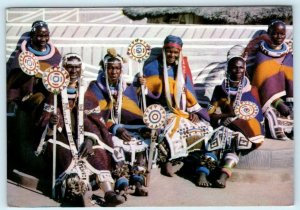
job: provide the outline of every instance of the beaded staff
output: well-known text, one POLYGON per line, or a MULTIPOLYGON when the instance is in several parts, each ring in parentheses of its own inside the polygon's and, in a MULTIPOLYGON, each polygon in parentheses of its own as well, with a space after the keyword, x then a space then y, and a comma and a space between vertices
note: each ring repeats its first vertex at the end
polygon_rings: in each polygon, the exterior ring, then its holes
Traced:
POLYGON ((158 135, 157 129, 164 127, 166 119, 166 112, 164 108, 160 105, 158 104, 153 104, 148 107, 147 108, 144 113, 143 120, 146 126, 151 129, 151 140, 149 152, 148 162, 147 169, 147 173, 146 186, 149 186, 150 181, 150 177, 152 166, 153 159, 154 155, 154 151, 156 146, 156 142, 158 135))
MULTIPOLYGON (((42 80, 45 87, 48 91, 53 93, 54 95, 54 109, 53 114, 56 115, 57 113, 57 95, 68 86, 69 82, 69 75, 67 71, 64 68, 56 66, 52 66, 44 71, 42 76, 42 80)), ((55 124, 53 127, 53 152, 52 183, 52 197, 55 198, 55 194, 56 168, 56 132, 57 128, 55 124)))
MULTIPOLYGON (((28 51, 24 51, 20 53, 18 58, 20 69, 26 74, 30 76, 34 76, 38 74, 42 74, 42 80, 45 87, 48 91, 54 93, 54 114, 58 113, 57 112, 57 94, 67 87, 69 81, 69 77, 68 73, 65 69, 58 67, 51 67, 47 69, 43 72, 40 68, 40 64, 36 56, 32 53, 28 51)), ((56 124, 53 127, 53 162, 52 191, 52 195, 55 199, 55 184, 56 162, 56 124)))
MULTIPOLYGON (((132 41, 128 47, 127 51, 127 55, 132 59, 138 62, 138 71, 141 77, 143 77, 143 69, 140 67, 143 65, 140 65, 150 57, 151 49, 150 45, 143 40, 142 40, 138 38, 132 41)), ((147 107, 146 104, 145 89, 144 85, 141 85, 142 99, 143 110, 145 111, 146 107, 147 107)))

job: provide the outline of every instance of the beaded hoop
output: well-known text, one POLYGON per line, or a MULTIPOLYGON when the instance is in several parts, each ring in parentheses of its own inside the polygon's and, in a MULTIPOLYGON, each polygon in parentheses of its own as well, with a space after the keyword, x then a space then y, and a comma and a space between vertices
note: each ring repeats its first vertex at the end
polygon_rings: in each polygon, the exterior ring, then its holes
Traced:
POLYGON ((25 52, 21 52, 18 58, 19 63, 20 67, 25 74, 32 76, 36 75, 39 72, 40 66, 39 62, 36 56, 32 53, 28 51, 23 51, 25 52))

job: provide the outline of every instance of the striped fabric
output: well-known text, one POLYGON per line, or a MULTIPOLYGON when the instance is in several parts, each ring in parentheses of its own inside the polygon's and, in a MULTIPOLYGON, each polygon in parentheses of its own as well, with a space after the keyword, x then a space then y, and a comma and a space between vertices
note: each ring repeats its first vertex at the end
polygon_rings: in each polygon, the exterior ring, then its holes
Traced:
MULTIPOLYGON (((177 66, 171 66, 168 70, 169 91, 171 95, 173 107, 172 111, 180 116, 187 118, 189 113, 197 113, 200 117, 206 120, 210 120, 208 116, 205 109, 202 109, 198 103, 194 89, 191 75, 190 70, 188 66, 187 58, 183 57, 184 62, 185 62, 187 67, 183 74, 185 80, 184 89, 184 95, 181 99, 180 104, 180 109, 177 107, 175 107, 175 101, 174 97, 178 92, 176 84, 176 78, 177 66), (181 109, 186 106, 186 109, 181 109)), ((147 98, 147 105, 155 103, 159 103, 165 107, 168 107, 166 99, 166 95, 164 86, 162 58, 158 57, 144 66, 144 75, 146 79, 146 88, 148 89, 147 98)))
MULTIPOLYGON (((22 51, 29 51, 26 43, 30 40, 24 40, 21 46, 23 47, 17 49, 16 54, 13 53, 7 63, 7 70, 8 74, 7 79, 7 97, 8 101, 14 101, 23 105, 27 105, 22 107, 26 109, 31 113, 35 111, 42 102, 50 93, 45 89, 41 79, 40 73, 35 76, 29 76, 24 73, 21 69, 19 65, 18 59, 19 55, 22 51), (31 94, 33 94, 26 100, 21 101, 25 96, 31 94)), ((35 55, 39 61, 40 65, 40 70, 44 71, 51 66, 59 65, 61 59, 61 55, 55 46, 49 43, 50 51, 48 55, 43 56, 35 55)))
MULTIPOLYGON (((138 105, 138 99, 135 90, 132 86, 128 86, 124 82, 123 89, 123 97, 121 109, 121 124, 132 124, 136 125, 138 124, 142 125, 143 123, 142 119, 143 115, 141 110, 138 105)), ((105 75, 103 72, 99 74, 97 81, 92 81, 89 86, 86 93, 96 98, 100 107, 101 113, 101 117, 106 123, 108 128, 112 126, 109 122, 111 114, 111 109, 113 108, 113 104, 109 97, 108 92, 106 86, 105 75)))
POLYGON ((276 58, 266 55, 261 52, 258 52, 256 59, 257 66, 253 76, 252 85, 257 86, 260 94, 260 99, 262 106, 262 111, 265 112, 275 99, 283 97, 289 98, 293 98, 293 55, 290 53, 281 57, 276 58))
MULTIPOLYGON (((263 141, 264 131, 264 127, 262 123, 263 121, 263 116, 259 100, 258 92, 256 87, 250 85, 248 78, 246 83, 243 89, 243 93, 240 101, 249 101, 255 103, 259 107, 259 111, 256 117, 248 120, 240 119, 239 118, 230 123, 228 127, 234 131, 239 131, 247 138, 251 141, 253 140, 253 144, 258 142, 257 136, 262 138, 258 138, 263 141)), ((228 104, 228 94, 226 90, 224 84, 216 86, 212 97, 211 104, 212 105, 209 111, 209 115, 215 113, 220 109, 222 113, 226 113, 227 106, 233 106, 234 98, 231 98, 230 104, 228 104)))

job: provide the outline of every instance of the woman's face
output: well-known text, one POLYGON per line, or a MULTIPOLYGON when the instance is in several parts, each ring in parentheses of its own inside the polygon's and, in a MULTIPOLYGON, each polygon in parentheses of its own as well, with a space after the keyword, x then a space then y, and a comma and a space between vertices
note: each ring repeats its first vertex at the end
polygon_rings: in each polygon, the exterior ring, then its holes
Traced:
POLYGON ((275 46, 277 46, 281 45, 284 41, 286 37, 286 29, 285 25, 279 22, 280 23, 276 23, 269 29, 268 33, 272 42, 275 46))
POLYGON ((49 35, 49 31, 47 27, 38 27, 34 33, 33 31, 33 34, 31 38, 31 42, 34 48, 40 51, 44 51, 46 48, 46 46, 50 38, 49 35))
POLYGON ((231 80, 236 81, 241 81, 245 73, 245 61, 241 58, 234 58, 229 62, 228 66, 228 70, 230 77, 231 80))
POLYGON ((113 63, 108 63, 107 66, 108 81, 112 84, 117 84, 118 81, 120 77, 122 71, 122 67, 120 62, 115 60, 115 61, 111 62, 113 63))
POLYGON ((166 53, 166 60, 167 64, 174 64, 176 60, 178 60, 179 59, 180 49, 173 47, 168 47, 165 49, 166 53))
POLYGON ((79 59, 74 57, 75 58, 72 58, 68 59, 68 62, 71 62, 65 66, 65 68, 68 72, 70 77, 70 82, 71 84, 78 81, 81 76, 82 64, 80 64, 79 65, 80 61, 79 59), (73 65, 72 63, 73 61, 73 65), (78 64, 76 64, 77 62, 78 64))

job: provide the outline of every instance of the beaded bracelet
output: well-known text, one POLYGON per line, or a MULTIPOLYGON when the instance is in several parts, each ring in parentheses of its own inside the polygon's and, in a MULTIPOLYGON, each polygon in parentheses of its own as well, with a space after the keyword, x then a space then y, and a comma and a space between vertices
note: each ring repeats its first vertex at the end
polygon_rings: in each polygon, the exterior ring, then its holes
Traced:
POLYGON ((222 172, 227 174, 228 177, 231 177, 232 173, 232 170, 228 168, 223 167, 221 170, 222 172))
POLYGON ((276 108, 277 108, 278 105, 282 102, 284 101, 280 98, 279 99, 275 101, 273 105, 275 109, 276 108))

